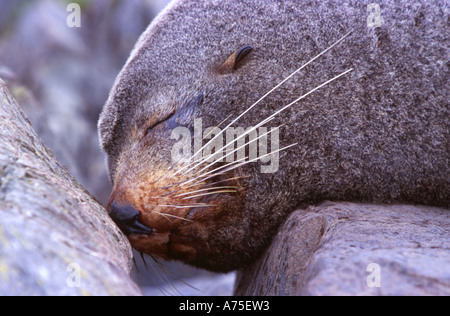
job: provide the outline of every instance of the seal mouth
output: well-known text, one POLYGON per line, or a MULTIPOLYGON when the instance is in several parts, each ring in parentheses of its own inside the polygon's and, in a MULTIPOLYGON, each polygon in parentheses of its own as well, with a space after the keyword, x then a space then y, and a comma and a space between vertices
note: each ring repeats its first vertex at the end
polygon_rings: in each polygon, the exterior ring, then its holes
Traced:
POLYGON ((126 236, 133 234, 144 235, 148 235, 153 233, 153 229, 144 225, 139 221, 139 217, 140 213, 133 207, 128 205, 126 206, 120 206, 116 203, 112 203, 110 209, 109 214, 112 219, 120 229, 126 236))
POLYGON ((204 178, 189 174, 177 175, 172 175, 166 171, 166 167, 160 167, 150 174, 146 173, 137 175, 126 170, 117 173, 113 189, 107 207, 110 216, 115 223, 126 236, 133 248, 142 253, 148 254, 166 260, 181 260, 187 263, 194 263, 204 257, 198 255, 203 247, 207 247, 211 232, 216 230, 216 224, 229 219, 230 211, 234 212, 242 207, 241 195, 243 191, 239 180, 246 177, 238 174, 220 173, 224 171, 224 167, 217 172, 207 174, 204 178))

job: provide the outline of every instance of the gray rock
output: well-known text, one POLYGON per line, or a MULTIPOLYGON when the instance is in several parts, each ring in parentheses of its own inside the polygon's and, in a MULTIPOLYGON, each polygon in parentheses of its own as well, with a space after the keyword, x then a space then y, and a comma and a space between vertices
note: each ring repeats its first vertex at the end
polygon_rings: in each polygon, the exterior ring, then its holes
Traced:
POLYGON ((144 296, 159 296, 163 295, 168 296, 228 296, 232 295, 235 281, 235 273, 224 274, 220 274, 208 273, 210 274, 202 273, 205 275, 188 278, 181 280, 175 280, 172 282, 168 282, 156 287, 143 287, 142 289, 144 296))
POLYGON ((82 188, 44 145, 33 130, 29 121, 6 88, 4 82, 0 80, 0 295, 140 295, 141 292, 129 276, 132 253, 129 243, 111 220, 102 206, 98 204, 87 191, 82 188))
POLYGON ((326 203, 319 206, 297 211, 291 215, 282 227, 270 246, 258 262, 238 273, 235 293, 239 295, 450 295, 450 211, 432 207, 401 205, 377 205, 342 203, 326 203))
POLYGON ((83 1, 81 7, 82 28, 69 28, 66 23, 68 13, 64 2, 52 0, 8 0, 0 2, 0 26, 6 25, 0 29, 0 77, 6 80, 15 97, 17 92, 25 91, 42 106, 39 110, 26 100, 18 100, 24 111, 30 118, 34 127, 44 142, 55 154, 61 163, 65 165, 73 176, 101 202, 105 205, 111 191, 111 187, 104 161, 104 156, 99 147, 96 127, 99 114, 115 78, 128 56, 135 42, 161 8, 166 4, 169 0, 147 0, 117 1, 101 0, 87 2, 83 1))

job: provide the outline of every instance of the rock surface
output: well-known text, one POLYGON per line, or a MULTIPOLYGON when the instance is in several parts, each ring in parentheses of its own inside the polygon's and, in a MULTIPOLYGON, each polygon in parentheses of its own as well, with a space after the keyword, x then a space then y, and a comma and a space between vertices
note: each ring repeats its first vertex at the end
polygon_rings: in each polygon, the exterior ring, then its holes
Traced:
POLYGON ((0 75, 7 84, 11 92, 29 118, 35 130, 46 145, 77 180, 101 202, 105 205, 111 191, 110 181, 98 140, 97 127, 98 116, 107 98, 115 78, 126 60, 140 34, 144 31, 155 15, 167 1, 141 0, 119 1, 100 0, 94 1, 81 1, 81 28, 70 28, 67 24, 68 13, 66 9, 68 2, 51 0, 1 0, 0 5, 0 75), (29 96, 36 100, 39 107, 29 100, 29 96), (12 75, 5 75, 4 69, 12 75))
POLYGON ((83 189, 46 148, 33 130, 29 122, 6 88, 4 82, 0 80, 0 295, 139 295, 140 291, 129 276, 132 253, 128 242, 109 217, 104 209, 87 191, 83 189))
MULTIPOLYGON (((108 0, 80 1, 82 14, 82 28, 70 28, 65 24, 68 14, 66 10, 67 2, 52 0, 0 0, 0 76, 7 84, 10 91, 32 123, 34 129, 47 147, 68 170, 70 174, 100 202, 105 206, 111 190, 111 186, 105 163, 105 157, 101 150, 98 142, 97 125, 98 116, 118 73, 125 62, 137 39, 158 12, 167 4, 170 0, 146 0, 112 1, 108 0)), ((172 263, 164 263, 169 273, 176 275, 176 280, 172 280, 173 287, 181 290, 170 293, 191 294, 191 290, 184 291, 185 282, 194 283, 196 288, 206 295, 215 293, 209 292, 211 275, 172 263), (196 280, 192 282, 194 275, 196 280)), ((160 275, 166 279, 163 272, 147 271, 143 265, 132 274, 144 293, 166 294, 159 289, 166 286, 164 281, 154 281, 160 275)), ((227 286, 227 294, 231 295, 233 286, 231 280, 227 286)))
POLYGON ((431 207, 402 205, 375 205, 327 202, 319 206, 297 211, 290 216, 274 239, 272 245, 256 263, 238 273, 235 292, 238 295, 450 295, 450 211, 431 207))

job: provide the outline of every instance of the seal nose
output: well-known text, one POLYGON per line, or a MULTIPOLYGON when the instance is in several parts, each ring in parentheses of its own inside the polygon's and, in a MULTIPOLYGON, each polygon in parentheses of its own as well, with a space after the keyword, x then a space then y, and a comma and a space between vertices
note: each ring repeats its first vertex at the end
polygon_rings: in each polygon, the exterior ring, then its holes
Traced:
POLYGON ((125 235, 136 234, 150 234, 153 232, 152 229, 142 224, 139 220, 139 212, 131 206, 119 206, 115 203, 112 203, 110 209, 109 215, 125 235))

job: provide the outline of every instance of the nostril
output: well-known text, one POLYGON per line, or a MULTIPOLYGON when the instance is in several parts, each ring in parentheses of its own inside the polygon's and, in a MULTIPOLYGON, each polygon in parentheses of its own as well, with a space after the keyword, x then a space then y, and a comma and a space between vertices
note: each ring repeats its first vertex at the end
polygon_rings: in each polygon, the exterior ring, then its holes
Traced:
POLYGON ((150 234, 153 232, 152 229, 139 222, 139 213, 136 209, 131 206, 119 206, 112 202, 110 209, 109 215, 125 235, 136 234, 150 234))

